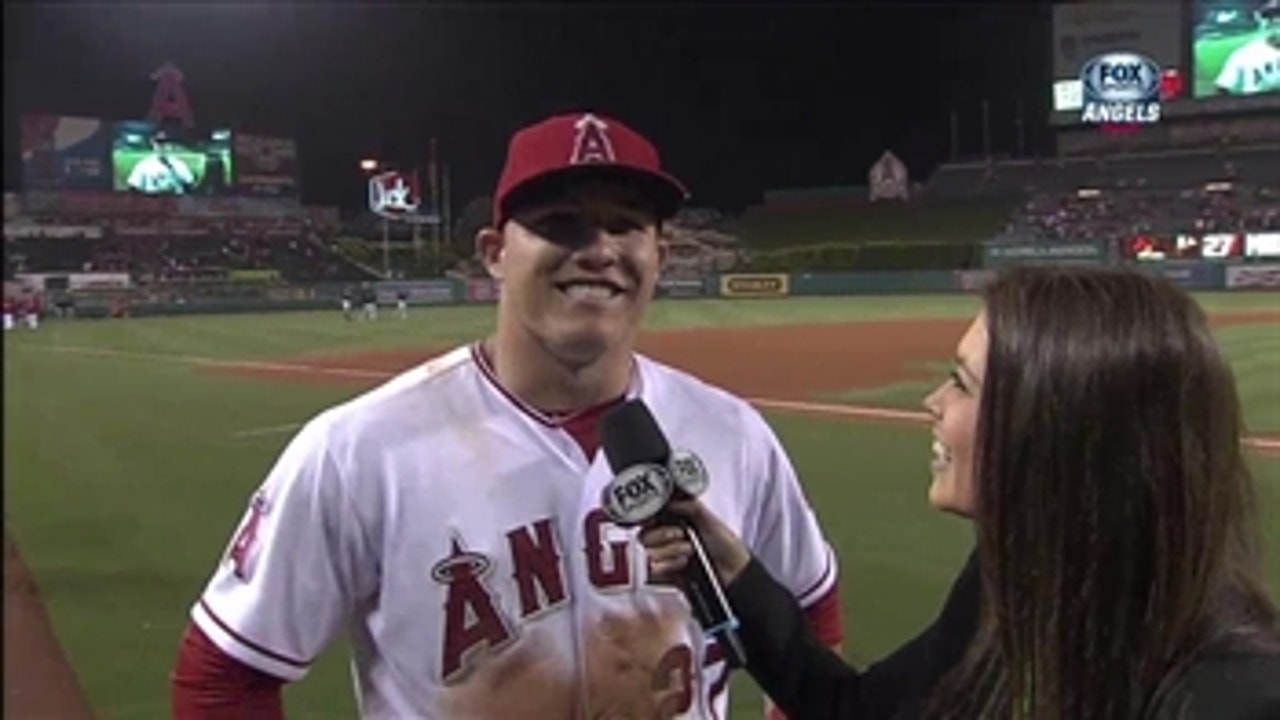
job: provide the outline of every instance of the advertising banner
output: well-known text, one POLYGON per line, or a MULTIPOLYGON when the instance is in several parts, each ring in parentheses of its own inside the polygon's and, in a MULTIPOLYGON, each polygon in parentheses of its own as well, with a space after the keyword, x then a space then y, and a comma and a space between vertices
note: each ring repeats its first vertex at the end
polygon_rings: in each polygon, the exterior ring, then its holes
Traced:
POLYGON ((233 139, 236 171, 236 189, 239 194, 261 197, 297 197, 299 191, 297 149, 295 140, 242 134, 236 134, 233 139))
POLYGON ((490 278, 471 278, 466 281, 466 299, 470 302, 497 302, 500 292, 500 287, 495 281, 490 278))
POLYGON ((401 292, 406 293, 406 300, 411 304, 443 304, 453 302, 455 298, 454 283, 448 280, 428 280, 424 281, 380 282, 375 285, 375 290, 379 304, 394 304, 398 299, 401 292))
POLYGON ((170 218, 161 220, 117 220, 110 224, 115 234, 122 237, 161 237, 165 238, 180 237, 204 237, 211 234, 212 228, 170 218))
POLYGON ((4 227, 4 238, 9 239, 70 239, 81 238, 96 239, 103 237, 103 231, 101 227, 93 225, 47 225, 28 223, 6 223, 4 227))
POLYGON ((783 297, 788 295, 790 291, 790 276, 786 274, 733 274, 720 276, 720 295, 727 297, 783 297))
POLYGON ((657 293, 659 297, 697 297, 705 294, 705 284, 702 278, 677 278, 665 277, 658 280, 657 293))
POLYGON ((72 291, 79 291, 101 289, 118 289, 131 287, 131 276, 127 273, 88 273, 42 273, 20 274, 15 276, 17 280, 30 287, 43 290, 48 286, 60 285, 72 291))
POLYGON ((994 279, 996 272, 989 270, 964 270, 955 272, 956 289, 966 292, 973 292, 978 291, 994 279))
POLYGON ((41 114, 23 115, 20 122, 24 188, 29 189, 103 190, 111 187, 110 151, 112 134, 110 124, 98 119, 41 114))
POLYGON ((1280 265, 1269 264, 1265 265, 1248 265, 1230 266, 1226 268, 1225 285, 1226 289, 1280 289, 1280 265))
MULTIPOLYGON (((51 211, 62 215, 138 215, 167 216, 175 213, 177 197, 161 195, 153 196, 107 191, 103 192, 66 192, 58 193, 52 197, 52 208, 39 210, 31 209, 31 212, 51 211)), ((46 199, 41 196, 35 196, 41 200, 46 199)))
POLYGON ((231 269, 228 275, 228 279, 235 282, 264 283, 275 282, 281 279, 280 271, 275 269, 231 269))
POLYGON ((1194 290, 1221 289, 1225 281, 1223 265, 1209 262, 1187 262, 1172 261, 1161 264, 1144 264, 1139 267, 1145 271, 1161 275, 1181 287, 1194 290))
POLYGON ((1067 263, 1078 263, 1085 264, 1104 263, 1107 259, 1107 246, 1105 242, 1056 244, 1035 242, 1028 243, 988 243, 984 248, 984 265, 991 267, 1025 261, 1060 264, 1067 263))
POLYGON ((178 214, 195 217, 223 217, 240 218, 244 217, 267 218, 294 218, 300 220, 306 217, 306 211, 293 199, 275 198, 216 197, 207 196, 187 196, 177 198, 175 206, 178 214))

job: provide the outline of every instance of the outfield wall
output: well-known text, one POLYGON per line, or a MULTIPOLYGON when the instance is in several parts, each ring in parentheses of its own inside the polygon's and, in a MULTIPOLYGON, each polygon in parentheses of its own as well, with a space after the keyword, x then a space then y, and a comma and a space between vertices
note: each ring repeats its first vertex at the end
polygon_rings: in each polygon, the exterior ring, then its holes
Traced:
MULTIPOLYGON (((930 270, 859 272, 743 273, 711 275, 699 278, 664 278, 657 292, 662 298, 758 298, 969 293, 977 290, 997 271, 987 270, 930 270)), ((338 309, 345 285, 331 284, 297 286, 257 283, 222 283, 202 285, 171 285, 163 288, 99 289, 76 294, 78 317, 106 317, 120 292, 129 292, 129 316, 240 313, 338 309)), ((1280 291, 1280 263, 1225 263, 1218 261, 1171 261, 1141 266, 1147 271, 1161 274, 1185 288, 1195 291, 1280 291)), ((487 278, 451 279, 421 281, 395 281, 374 283, 381 306, 392 306, 402 292, 411 306, 495 303, 499 293, 497 285, 487 278)))

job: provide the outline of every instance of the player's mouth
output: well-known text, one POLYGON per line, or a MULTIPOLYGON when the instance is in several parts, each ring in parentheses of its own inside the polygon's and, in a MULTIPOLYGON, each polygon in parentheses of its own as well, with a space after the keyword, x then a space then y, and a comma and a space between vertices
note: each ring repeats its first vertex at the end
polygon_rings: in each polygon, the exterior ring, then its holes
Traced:
POLYGON ((950 465, 952 458, 951 450, 939 439, 935 438, 932 443, 932 454, 931 467, 934 472, 938 472, 946 469, 950 465))
POLYGON ((590 280, 574 280, 555 284, 556 289, 566 297, 572 301, 601 303, 611 301, 625 294, 625 288, 608 280, 598 279, 590 280))

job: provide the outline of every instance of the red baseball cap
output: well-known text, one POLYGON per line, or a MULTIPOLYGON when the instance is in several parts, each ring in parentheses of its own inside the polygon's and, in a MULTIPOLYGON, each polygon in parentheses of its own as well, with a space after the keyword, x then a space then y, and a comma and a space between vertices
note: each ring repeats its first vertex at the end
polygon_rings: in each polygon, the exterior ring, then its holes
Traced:
POLYGON ((615 119, 591 113, 578 113, 555 116, 521 129, 512 136, 508 149, 507 159, 494 195, 493 225, 498 228, 509 217, 513 197, 548 180, 570 178, 575 175, 620 174, 641 180, 644 192, 655 201, 663 219, 670 217, 689 196, 685 186, 676 178, 662 169, 659 154, 653 143, 630 127, 615 119))

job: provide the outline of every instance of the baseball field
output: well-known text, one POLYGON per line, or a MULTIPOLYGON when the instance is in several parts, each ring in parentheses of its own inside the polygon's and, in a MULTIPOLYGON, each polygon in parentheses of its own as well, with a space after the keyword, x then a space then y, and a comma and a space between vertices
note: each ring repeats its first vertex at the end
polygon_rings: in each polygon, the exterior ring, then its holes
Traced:
MULTIPOLYGON (((388 313, 375 322, 346 322, 335 312, 46 323, 38 332, 8 332, 4 349, 4 461, 7 521, 44 594, 60 638, 101 716, 113 720, 165 718, 168 706, 168 674, 187 613, 227 542, 252 490, 300 422, 444 348, 481 337, 492 325, 492 307, 415 308, 404 321, 388 313)), ((964 522, 930 510, 926 503, 930 438, 919 413, 921 397, 943 376, 952 348, 977 305, 971 297, 943 296, 665 301, 654 305, 642 349, 758 402, 786 444, 841 560, 849 657, 863 662, 889 651, 929 620, 972 541, 964 522)), ((1251 461, 1264 491, 1268 584, 1280 594, 1280 294, 1201 295, 1237 371, 1251 433, 1251 461)), ((351 718, 355 714, 344 646, 337 646, 286 696, 292 718, 351 718)), ((759 718, 760 697, 748 680, 738 678, 733 703, 735 718, 759 718)))

